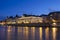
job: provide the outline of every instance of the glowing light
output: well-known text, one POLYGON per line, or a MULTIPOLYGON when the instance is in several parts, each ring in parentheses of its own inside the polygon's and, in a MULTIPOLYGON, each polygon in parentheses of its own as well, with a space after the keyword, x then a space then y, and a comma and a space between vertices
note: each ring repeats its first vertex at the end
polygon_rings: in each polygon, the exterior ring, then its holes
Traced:
POLYGON ((40 20, 38 21, 41 23, 44 21, 40 20))
POLYGON ((28 33, 28 27, 24 27, 26 28, 26 33, 28 33))
POLYGON ((40 40, 42 40, 42 27, 39 28, 40 34, 40 40))
POLYGON ((25 39, 28 40, 28 27, 25 27, 25 31, 24 36, 25 34, 25 39))
POLYGON ((22 27, 19 27, 18 25, 18 32, 22 32, 22 27))
POLYGON ((53 22, 56 22, 56 20, 52 19, 53 22))
POLYGON ((54 26, 57 24, 55 23, 51 24, 54 26))
POLYGON ((7 22, 7 24, 12 24, 12 22, 7 22))
POLYGON ((56 40, 56 34, 57 28, 52 28, 52 30, 53 40, 56 40))
POLYGON ((16 24, 16 22, 12 22, 12 24, 16 24))
POLYGON ((11 32, 11 26, 8 27, 8 32, 11 32))
POLYGON ((34 34, 35 31, 35 27, 31 27, 31 28, 34 34))
POLYGON ((46 40, 49 40, 49 29, 48 26, 45 30, 46 40))
POLYGON ((35 27, 31 27, 31 30, 32 40, 35 40, 35 27))

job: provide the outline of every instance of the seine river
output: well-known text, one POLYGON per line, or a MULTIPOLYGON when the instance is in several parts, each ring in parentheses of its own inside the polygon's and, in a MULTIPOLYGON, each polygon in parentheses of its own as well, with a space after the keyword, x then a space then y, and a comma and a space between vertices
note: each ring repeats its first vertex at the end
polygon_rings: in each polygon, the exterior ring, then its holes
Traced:
POLYGON ((0 40, 60 40, 60 28, 48 28, 50 27, 45 28, 39 27, 23 27, 17 26, 19 27, 13 26, 0 26, 0 40))

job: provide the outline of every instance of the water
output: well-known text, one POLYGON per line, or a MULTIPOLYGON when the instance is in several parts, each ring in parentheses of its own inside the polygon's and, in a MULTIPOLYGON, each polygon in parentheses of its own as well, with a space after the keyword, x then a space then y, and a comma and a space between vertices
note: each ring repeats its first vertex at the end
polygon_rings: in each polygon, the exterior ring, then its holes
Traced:
POLYGON ((60 40, 60 28, 48 28, 50 27, 45 28, 39 27, 40 28, 36 27, 21 27, 17 26, 19 27, 12 26, 14 27, 10 26, 5 27, 7 26, 2 26, 4 27, 0 27, 0 40, 60 40))

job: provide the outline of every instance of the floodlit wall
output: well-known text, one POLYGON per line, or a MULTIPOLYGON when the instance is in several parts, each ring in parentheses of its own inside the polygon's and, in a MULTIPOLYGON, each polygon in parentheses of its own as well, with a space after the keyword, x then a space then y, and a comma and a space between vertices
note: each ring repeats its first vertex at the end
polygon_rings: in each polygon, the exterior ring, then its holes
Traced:
POLYGON ((40 22, 41 24, 43 19, 40 17, 22 17, 17 19, 17 23, 37 23, 40 22))
POLYGON ((8 24, 15 24, 18 23, 16 24, 25 23, 42 23, 43 19, 44 18, 38 17, 22 17, 20 18, 13 19, 9 19, 5 22, 8 24))

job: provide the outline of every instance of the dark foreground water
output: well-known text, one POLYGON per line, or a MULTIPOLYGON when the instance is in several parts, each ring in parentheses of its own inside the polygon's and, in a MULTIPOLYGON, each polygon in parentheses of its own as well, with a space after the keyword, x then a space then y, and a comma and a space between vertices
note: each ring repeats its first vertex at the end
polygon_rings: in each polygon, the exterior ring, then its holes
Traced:
POLYGON ((21 27, 17 26, 19 27, 16 27, 12 26, 14 27, 10 26, 5 27, 7 26, 1 26, 0 29, 0 40, 60 40, 60 28, 48 28, 50 27, 45 28, 39 27, 40 28, 36 27, 21 27))

